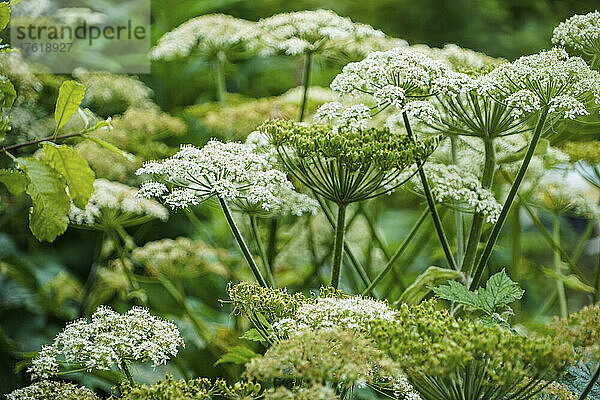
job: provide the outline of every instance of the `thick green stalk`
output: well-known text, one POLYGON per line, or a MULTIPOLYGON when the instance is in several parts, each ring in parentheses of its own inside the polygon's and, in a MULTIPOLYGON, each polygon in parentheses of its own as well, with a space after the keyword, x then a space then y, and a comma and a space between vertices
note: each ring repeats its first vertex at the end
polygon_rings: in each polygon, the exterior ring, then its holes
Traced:
POLYGON ((392 255, 384 268, 371 283, 362 293, 363 297, 364 296, 371 292, 374 288, 392 268, 394 264, 408 246, 416 234, 419 228, 426 218, 429 213, 427 208, 421 215, 413 226, 408 234, 404 240, 393 255, 392 255))
POLYGON ((548 108, 546 105, 541 112, 528 148, 526 154, 511 188, 508 195, 499 217, 491 233, 487 243, 480 257, 473 275, 473 279, 470 285, 471 289, 478 287, 484 270, 489 260, 505 221, 523 180, 540 138, 548 112, 548 108))
MULTIPOLYGON (((350 261, 352 265, 360 276, 365 286, 369 286, 371 282, 366 272, 356 256, 348 244, 344 240, 344 250, 350 261)), ((336 229, 336 223, 333 214, 328 206, 324 200, 315 193, 313 192, 321 207, 324 212, 326 217, 333 229, 336 229)), ((373 291, 372 295, 377 298, 377 293, 373 291)))
MULTIPOLYGON (((452 269, 457 269, 455 260, 453 256, 438 213, 429 185, 427 178, 424 171, 422 162, 418 162, 417 165, 419 174, 433 222, 447 260, 447 261, 452 269)), ((411 128, 407 113, 403 111, 403 118, 407 133, 414 143, 417 143, 416 138, 411 128)))
POLYGON ((233 234, 241 249, 243 254, 247 261, 251 269, 259 284, 264 287, 269 287, 269 286, 262 275, 258 266, 253 258, 249 249, 233 217, 230 209, 226 202, 223 198, 219 197, 219 201, 222 208, 225 216, 233 234))
POLYGON ((127 265, 125 261, 125 253, 123 248, 120 243, 119 237, 117 233, 112 233, 111 236, 114 245, 118 255, 119 260, 125 276, 130 286, 134 290, 139 290, 139 285, 135 279, 132 273, 127 265))
POLYGON ((219 52, 215 61, 214 62, 214 74, 215 82, 217 93, 217 98, 222 107, 226 106, 227 100, 227 93, 225 77, 224 68, 226 57, 223 52, 219 52))
MULTIPOLYGON (((461 271, 466 271, 467 275, 470 275, 474 266, 479 243, 480 242, 485 222, 485 216, 480 213, 475 213, 472 222, 464 258, 462 264, 461 271)), ((481 182, 483 189, 489 189, 491 186, 493 181, 496 165, 494 146, 492 140, 488 138, 484 138, 484 151, 485 159, 481 182)))
POLYGON ((277 252, 277 234, 279 226, 279 218, 275 217, 270 219, 269 230, 269 234, 267 246, 267 261, 269 266, 273 271, 276 256, 277 252))
POLYGON ((303 121, 305 115, 306 107, 308 96, 308 91, 310 83, 310 79, 312 63, 312 53, 306 53, 305 58, 304 64, 303 83, 303 94, 299 118, 299 122, 303 121))
POLYGON ((263 265, 267 279, 272 287, 275 287, 274 279, 271 268, 268 262, 268 259, 264 245, 259 232, 256 217, 257 216, 251 215, 249 217, 252 231, 263 265))
MULTIPOLYGON (((456 234, 456 239, 457 245, 456 252, 458 263, 459 263, 458 268, 462 270, 462 263, 464 262, 465 250, 464 227, 464 217, 463 213, 459 210, 455 210, 454 213, 455 218, 456 234)), ((457 151, 457 137, 453 135, 450 137, 452 162, 456 165, 458 160, 457 151)))
MULTIPOLYGON (((568 310, 564 283, 561 279, 556 279, 556 284, 559 303, 560 310, 560 314, 561 318, 566 319, 568 316, 568 310)), ((553 213, 553 239, 556 244, 560 247, 560 218, 557 213, 553 213)), ((556 273, 560 276, 562 275, 562 263, 560 251, 554 250, 553 259, 556 273)))
POLYGON ((556 243, 552 236, 544 226, 537 215, 533 211, 529 205, 521 199, 521 204, 522 202, 524 208, 532 219, 532 221, 547 242, 555 251, 559 252, 562 257, 566 262, 570 269, 581 281, 587 285, 592 285, 589 281, 583 274, 575 264, 568 254, 560 245, 556 243))
POLYGON ((129 370, 127 366, 127 362, 124 360, 123 359, 120 365, 120 366, 124 373, 129 383, 133 385, 135 383, 133 379, 132 375, 129 370))
POLYGON ((518 281, 521 273, 522 246, 521 231, 522 227, 520 215, 520 206, 517 200, 515 203, 516 204, 512 211, 511 222, 511 230, 512 228, 511 237, 511 257, 512 263, 511 261, 512 272, 511 277, 517 281, 518 281))
POLYGON ((339 285, 341 270, 342 254, 344 247, 345 223, 345 219, 347 204, 338 204, 338 213, 336 227, 334 250, 332 264, 330 285, 337 289, 339 285))
POLYGON ((585 400, 592 389, 594 385, 598 380, 600 376, 600 363, 596 365, 596 370, 594 374, 591 378, 588 384, 584 390, 579 397, 579 400, 585 400))

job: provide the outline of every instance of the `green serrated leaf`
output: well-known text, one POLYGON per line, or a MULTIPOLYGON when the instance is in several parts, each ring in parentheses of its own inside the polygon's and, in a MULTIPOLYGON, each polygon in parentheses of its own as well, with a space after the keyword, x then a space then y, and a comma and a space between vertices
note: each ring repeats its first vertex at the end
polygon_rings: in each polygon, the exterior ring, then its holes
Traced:
POLYGON ((43 144, 44 152, 49 165, 61 174, 66 180, 71 198, 77 207, 83 209, 86 205, 94 190, 93 186, 95 175, 85 160, 74 150, 65 145, 60 146, 49 142, 43 144))
POLYGON ((0 171, 0 182, 3 183, 12 194, 16 195, 24 192, 26 188, 29 181, 28 177, 24 174, 16 170, 2 169, 0 171))
POLYGON ((524 292, 517 283, 511 280, 503 268, 503 270, 491 276, 487 282, 485 289, 481 289, 477 292, 482 308, 491 313, 495 311, 497 307, 502 307, 522 298, 524 292))
POLYGON ((10 5, 11 4, 2 2, 1 4, 0 2, 0 31, 5 29, 9 22, 10 22, 11 12, 10 5))
POLYGON ((71 116, 78 112, 79 107, 85 95, 85 86, 75 81, 70 80, 63 82, 59 89, 59 95, 56 104, 55 113, 56 131, 63 127, 69 120, 71 116))
POLYGON ((455 270, 436 267, 432 266, 427 269, 426 271, 419 275, 416 279, 402 294, 397 301, 412 305, 416 305, 431 291, 431 287, 443 282, 460 277, 462 274, 455 270))
POLYGON ((443 299, 455 302, 475 308, 479 309, 480 305, 479 299, 476 293, 469 291, 467 287, 455 281, 450 281, 445 285, 441 285, 437 287, 432 289, 434 293, 443 299))
POLYGON ((243 346, 235 346, 230 348, 228 353, 224 354, 220 359, 216 361, 215 366, 223 363, 232 363, 236 364, 241 365, 245 364, 255 357, 260 357, 260 355, 249 349, 243 346))
POLYGON ((30 220, 29 225, 33 234, 38 240, 52 242, 67 229, 69 220, 68 216, 70 208, 71 202, 66 190, 66 183, 63 177, 47 163, 45 161, 29 157, 27 158, 17 158, 17 166, 28 176, 29 182, 26 188, 26 192, 32 199, 33 206, 30 212, 30 220))
POLYGON ((249 341, 258 342, 262 342, 266 340, 262 336, 257 329, 252 328, 244 333, 240 338, 240 339, 244 339, 249 341))

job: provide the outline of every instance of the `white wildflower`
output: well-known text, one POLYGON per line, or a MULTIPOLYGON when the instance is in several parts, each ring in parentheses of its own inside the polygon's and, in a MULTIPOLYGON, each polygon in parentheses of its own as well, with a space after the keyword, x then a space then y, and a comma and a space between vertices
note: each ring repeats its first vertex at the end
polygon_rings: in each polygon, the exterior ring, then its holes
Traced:
POLYGON ((339 124, 347 128, 352 132, 358 132, 358 131, 366 128, 368 120, 371 119, 370 110, 366 105, 362 104, 358 104, 347 107, 343 110, 339 119, 339 124))
MULTIPOLYGON (((496 200, 492 192, 482 187, 479 179, 474 175, 455 165, 449 165, 434 163, 427 163, 424 168, 431 186, 431 191, 434 198, 438 203, 449 203, 454 205, 466 207, 469 210, 483 214, 489 223, 496 223, 502 208, 501 204, 496 200)), ((422 185, 419 179, 413 178, 411 181, 412 188, 422 193, 422 185)))
POLYGON ((488 74, 480 78, 480 90, 488 93, 495 99, 501 102, 512 102, 511 106, 515 109, 514 116, 519 116, 548 107, 550 112, 563 114, 563 118, 570 118, 583 113, 584 108, 581 104, 589 104, 590 100, 600 104, 600 72, 592 70, 580 57, 570 57, 563 48, 554 48, 550 50, 531 55, 522 57, 511 63, 502 64, 488 74))
POLYGON ((584 15, 574 15, 558 25, 554 30, 552 40, 553 43, 568 47, 572 49, 578 50, 589 56, 599 55, 600 51, 600 11, 595 11, 584 15))
POLYGON ((8 400, 93 400, 97 400, 101 399, 86 387, 81 387, 69 382, 60 382, 43 380, 41 381, 35 382, 28 386, 20 389, 17 389, 6 395, 8 400))
MULTIPOLYGON (((169 215, 167 209, 155 201, 144 198, 138 198, 136 189, 117 182, 113 182, 103 179, 96 179, 94 182, 94 191, 84 210, 73 205, 71 206, 70 215, 71 224, 95 227, 100 227, 107 223, 115 222, 123 226, 143 222, 149 218, 155 218, 166 221, 169 215)), ((164 187, 155 185, 153 189, 164 192, 164 187)), ((142 192, 143 197, 148 197, 150 191, 148 190, 142 192)))
POLYGON ((324 329, 337 327, 338 328, 361 331, 366 331, 370 323, 377 320, 396 321, 396 313, 386 302, 358 296, 352 297, 338 298, 322 297, 313 302, 300 305, 292 318, 277 321, 274 325, 274 329, 281 334, 292 334, 308 328, 314 330, 324 329))
POLYGON ((587 188, 573 184, 565 174, 555 173, 548 173, 539 180, 533 199, 539 206, 552 212, 583 216, 591 219, 600 215, 600 210, 597 203, 597 193, 593 196, 589 187, 587 188))
POLYGON ((318 10, 314 11, 303 11, 279 14, 263 19, 258 22, 259 27, 269 34, 263 38, 273 49, 291 55, 310 53, 318 53, 335 47, 342 48, 345 43, 368 37, 384 37, 383 33, 367 25, 355 23, 348 18, 342 17, 329 10, 318 10))
POLYGON ((431 102, 425 101, 412 101, 407 104, 402 111, 407 113, 408 117, 413 117, 427 124, 431 125, 440 121, 441 117, 439 112, 434 106, 431 102))
MULTIPOLYGON (((124 314, 117 313, 107 306, 101 306, 93 314, 90 321, 82 319, 71 322, 55 338, 51 348, 44 348, 39 357, 48 358, 50 353, 57 357, 62 357, 65 362, 81 365, 89 371, 96 369, 107 370, 114 366, 121 368, 124 361, 137 361, 141 362, 152 361, 154 365, 166 364, 169 359, 177 355, 179 346, 185 346, 178 329, 174 324, 151 315, 147 309, 139 307, 134 307, 124 314)), ((56 367, 47 361, 40 363, 35 360, 28 371, 32 373, 34 377, 46 377, 56 374, 56 367)))
POLYGON ((189 20, 160 38, 157 45, 151 50, 149 55, 151 59, 160 59, 171 60, 175 58, 189 56, 195 48, 208 57, 214 57, 220 52, 226 53, 238 47, 240 51, 249 50, 257 50, 261 34, 255 23, 221 14, 211 14, 197 17, 189 20))
POLYGON ((406 98, 405 94, 405 90, 400 87, 392 85, 388 85, 378 89, 374 92, 373 97, 376 102, 378 107, 382 107, 388 104, 396 108, 400 108, 404 105, 406 98))

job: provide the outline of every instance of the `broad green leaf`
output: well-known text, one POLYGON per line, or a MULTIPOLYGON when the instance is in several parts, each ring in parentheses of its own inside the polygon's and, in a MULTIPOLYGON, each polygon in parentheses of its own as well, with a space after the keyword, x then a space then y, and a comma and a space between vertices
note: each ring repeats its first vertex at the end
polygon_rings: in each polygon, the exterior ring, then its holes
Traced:
POLYGON ((434 293, 443 299, 455 302, 475 308, 479 308, 480 304, 479 299, 476 293, 469 291, 467 287, 455 281, 450 281, 445 285, 441 285, 437 287, 432 289, 434 293))
POLYGON ((4 184, 11 193, 16 195, 24 192, 29 181, 28 177, 24 174, 19 171, 15 170, 2 169, 0 172, 0 182, 4 184))
POLYGON ((2 2, 0 2, 0 31, 5 29, 8 24, 10 20, 11 14, 10 3, 2 2))
POLYGON ((255 357, 260 357, 260 355, 249 349, 243 346, 235 346, 230 348, 228 353, 224 354, 220 359, 216 361, 215 366, 223 363, 232 363, 236 364, 241 365, 245 364, 255 357))
POLYGON ((595 293, 596 289, 584 283, 574 274, 566 275, 558 272, 553 269, 541 267, 542 271, 549 277, 563 282, 567 286, 572 289, 578 290, 590 293, 595 293))
POLYGON ((258 342, 262 342, 266 340, 262 336, 257 329, 252 328, 244 333, 240 338, 240 339, 244 339, 250 341, 258 342))
POLYGON ((4 76, 0 76, 0 107, 5 108, 13 107, 12 106, 17 96, 14 86, 10 80, 4 76))
POLYGON ((93 172, 86 161, 74 150, 65 145, 60 146, 49 142, 43 144, 44 152, 49 165, 61 174, 66 180, 69 190, 69 194, 75 205, 79 208, 84 209, 94 190, 93 184, 95 176, 93 172))
POLYGON ((63 127, 69 120, 73 114, 77 113, 77 112, 85 94, 85 86, 75 81, 69 80, 71 81, 66 81, 59 87, 59 94, 56 105, 55 112, 56 131, 63 127))
POLYGON ((498 307, 505 306, 523 297, 524 292, 517 283, 511 280, 503 268, 503 270, 491 276, 487 282, 485 289, 479 289, 477 293, 481 304, 484 309, 489 312, 493 312, 498 307))
POLYGON ((70 208, 71 202, 66 190, 66 183, 63 177, 47 163, 45 161, 29 157, 17 159, 17 166, 28 176, 29 180, 26 190, 27 194, 31 197, 33 206, 30 212, 30 220, 29 225, 33 234, 38 240, 52 242, 67 229, 69 220, 68 216, 70 208))
POLYGON ((431 291, 431 287, 446 281, 458 278, 463 275, 459 272, 451 269, 447 269, 431 266, 426 271, 419 275, 413 283, 403 292, 398 301, 412 305, 416 305, 431 291))

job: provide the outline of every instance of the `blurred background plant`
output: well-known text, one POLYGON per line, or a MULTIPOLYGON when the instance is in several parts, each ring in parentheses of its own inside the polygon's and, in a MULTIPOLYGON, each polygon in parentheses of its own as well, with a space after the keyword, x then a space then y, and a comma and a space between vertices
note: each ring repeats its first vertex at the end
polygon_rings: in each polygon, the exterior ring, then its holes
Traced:
MULTIPOLYGON (((183 142, 201 147, 212 138, 242 142, 268 119, 310 120, 320 106, 337 99, 328 86, 346 63, 363 59, 368 51, 406 45, 443 63, 455 71, 475 76, 506 60, 547 49, 562 38, 553 29, 573 14, 590 12, 599 5, 593 0, 561 1, 525 0, 440 1, 377 0, 372 2, 300 0, 292 4, 281 0, 182 0, 175 5, 152 0, 152 44, 188 20, 211 13, 223 13, 254 22, 282 12, 328 9, 386 34, 360 39, 360 46, 329 46, 310 50, 319 53, 307 62, 307 51, 240 49, 239 44, 222 49, 203 49, 152 63, 152 74, 136 77, 76 69, 70 77, 35 73, 16 52, 0 53, 0 73, 12 81, 17 95, 9 115, 11 127, 1 145, 6 147, 48 136, 54 128, 55 101, 64 82, 74 79, 87 87, 78 112, 62 129, 72 133, 110 118, 111 129, 65 140, 89 165, 99 186, 117 186, 132 199, 131 189, 144 181, 134 173, 147 161, 171 157, 183 142)), ((125 207, 106 206, 93 199, 86 229, 77 229, 73 213, 70 227, 52 243, 38 242, 26 226, 31 200, 0 185, 0 394, 28 384, 27 366, 42 344, 50 343, 67 321, 91 315, 101 303, 123 313, 133 305, 147 305, 155 315, 176 322, 187 345, 169 365, 155 370, 145 365, 131 366, 139 383, 153 383, 168 373, 178 378, 205 377, 238 378, 243 367, 234 361, 215 364, 227 350, 243 344, 252 354, 265 352, 263 344, 238 339, 250 326, 244 315, 229 315, 231 304, 218 302, 227 299, 227 281, 254 280, 219 207, 211 201, 166 215, 158 204, 130 215, 125 196, 117 196, 125 207)), ((521 331, 535 330, 558 314, 564 316, 598 299, 600 284, 600 239, 597 221, 600 184, 599 119, 590 115, 584 122, 550 120, 490 261, 489 276, 505 267, 508 275, 526 290, 521 301, 512 305, 512 325, 521 331), (573 133, 586 132, 584 140, 573 133)), ((415 304, 432 294, 428 288, 449 279, 465 279, 461 273, 446 268, 448 261, 426 209, 418 179, 414 179, 402 190, 347 208, 342 289, 351 294, 372 291, 378 298, 415 304)), ((509 136, 496 138, 494 151, 497 171, 491 184, 478 183, 485 150, 477 138, 456 135, 442 142, 426 169, 451 250, 458 256, 465 251, 465 223, 475 211, 483 217, 482 237, 487 238, 528 144, 528 133, 521 135, 522 125, 508 125, 499 130, 509 136)), ((329 282, 333 243, 332 215, 258 215, 252 220, 233 210, 241 232, 248 236, 249 251, 272 273, 277 286, 308 294, 329 282)), ((582 391, 596 370, 593 362, 572 367, 568 377, 572 390, 582 391)), ((112 377, 83 374, 68 378, 109 395, 112 377)), ((439 131, 439 126, 418 123, 414 128, 420 137, 439 131)), ((42 151, 19 146, 12 154, 44 158, 42 151)), ((269 398, 293 398, 296 394, 281 388, 269 398)), ((390 131, 405 129, 402 120, 387 120, 390 131)), ((146 388, 127 391, 129 398, 143 398, 146 388)), ((9 167, 12 160, 2 154, 1 168, 9 167)), ((29 7, 35 0, 22 0, 18 7, 29 7)), ((312 390, 329 393, 330 389, 316 385, 312 390)), ((384 113, 371 122, 386 120, 384 113)), ((209 383, 197 383, 207 392, 209 383)))

